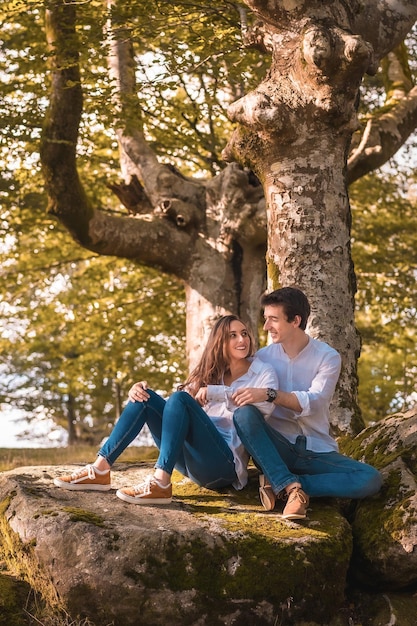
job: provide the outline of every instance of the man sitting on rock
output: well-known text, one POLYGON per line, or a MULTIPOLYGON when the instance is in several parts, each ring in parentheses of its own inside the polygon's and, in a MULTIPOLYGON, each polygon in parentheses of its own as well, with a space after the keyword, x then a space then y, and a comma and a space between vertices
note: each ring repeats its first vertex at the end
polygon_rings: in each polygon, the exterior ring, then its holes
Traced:
POLYGON ((310 311, 308 299, 302 291, 293 287, 285 287, 264 295, 261 302, 264 309, 265 327, 273 342, 256 353, 259 358, 274 367, 278 377, 279 389, 241 388, 234 393, 233 400, 239 407, 234 413, 234 420, 239 437, 261 471, 259 492, 262 505, 267 510, 273 510, 278 497, 287 501, 282 516, 287 519, 305 519, 311 496, 354 498, 363 498, 379 491, 383 480, 380 473, 369 465, 349 458, 339 453, 337 443, 330 433, 329 408, 340 372, 341 360, 337 351, 325 343, 309 336, 305 331, 310 311), (267 421, 253 404, 266 399, 274 404, 274 410, 267 421))

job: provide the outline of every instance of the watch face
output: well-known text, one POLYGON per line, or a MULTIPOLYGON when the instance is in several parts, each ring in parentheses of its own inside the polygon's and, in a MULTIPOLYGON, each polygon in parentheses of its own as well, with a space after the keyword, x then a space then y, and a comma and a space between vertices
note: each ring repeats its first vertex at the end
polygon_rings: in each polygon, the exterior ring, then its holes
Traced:
POLYGON ((274 401, 277 396, 277 391, 271 388, 268 388, 267 391, 267 401, 272 402, 274 401))

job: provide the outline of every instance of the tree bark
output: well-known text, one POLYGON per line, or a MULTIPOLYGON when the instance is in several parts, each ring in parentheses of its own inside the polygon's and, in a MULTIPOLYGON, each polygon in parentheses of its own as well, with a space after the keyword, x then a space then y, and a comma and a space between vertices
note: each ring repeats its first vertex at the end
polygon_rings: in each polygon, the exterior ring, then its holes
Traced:
POLYGON ((298 285, 308 294, 313 310, 308 329, 313 336, 326 340, 342 354, 342 370, 332 409, 332 423, 336 432, 357 431, 363 425, 357 401, 357 360, 360 353, 360 339, 354 325, 354 297, 356 286, 350 247, 350 231, 351 217, 346 181, 347 160, 352 134, 357 127, 357 106, 360 84, 365 72, 374 73, 381 57, 388 52, 389 46, 403 38, 417 17, 417 7, 412 3, 366 2, 366 9, 362 3, 352 2, 319 3, 312 0, 286 1, 246 0, 247 4, 263 22, 256 27, 256 39, 272 52, 271 71, 258 87, 229 107, 229 116, 238 126, 223 154, 226 160, 235 161, 254 170, 264 188, 267 205, 268 227, 268 286, 272 289, 282 285, 298 285))

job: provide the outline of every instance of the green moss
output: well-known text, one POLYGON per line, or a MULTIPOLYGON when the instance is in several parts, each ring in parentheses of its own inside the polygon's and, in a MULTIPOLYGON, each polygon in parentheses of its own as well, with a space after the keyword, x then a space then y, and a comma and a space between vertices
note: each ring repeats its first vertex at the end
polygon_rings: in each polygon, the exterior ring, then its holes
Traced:
POLYGON ((389 453, 387 451, 392 441, 391 434, 383 432, 376 438, 365 445, 364 443, 379 426, 376 426, 372 429, 367 429, 362 433, 358 435, 353 439, 344 438, 339 441, 339 445, 342 452, 347 455, 359 460, 363 459, 378 469, 381 469, 387 466, 404 453, 404 448, 399 448, 389 453))
POLYGON ((378 554, 382 556, 389 546, 403 534, 404 530, 411 529, 415 524, 415 517, 412 511, 407 511, 409 499, 413 494, 413 490, 407 491, 401 491, 401 473, 393 470, 386 478, 380 493, 375 497, 369 499, 358 507, 353 528, 355 541, 358 551, 364 554, 378 554))
POLYGON ((9 507, 11 502, 14 495, 16 495, 16 492, 12 492, 12 493, 1 501, 0 502, 0 516, 3 516, 9 507))
POLYGON ((35 553, 36 539, 32 538, 25 542, 22 541, 17 533, 13 531, 8 522, 7 516, 7 512, 13 500, 12 495, 10 495, 0 502, 0 557, 8 571, 22 581, 27 583, 34 592, 42 599, 46 606, 61 608, 56 591, 48 575, 43 572, 35 553))
POLYGON ((337 532, 341 523, 340 516, 334 506, 326 504, 326 500, 322 499, 314 511, 314 520, 293 524, 288 524, 277 515, 279 504, 274 512, 266 513, 259 501, 257 469, 250 473, 248 486, 243 490, 237 491, 232 488, 222 490, 221 492, 213 491, 200 487, 190 481, 184 481, 182 476, 175 471, 173 475, 173 490, 174 498, 178 498, 192 510, 194 515, 205 518, 209 516, 213 519, 217 520, 222 527, 231 532, 248 533, 255 533, 266 538, 285 539, 291 540, 306 537, 313 539, 331 538, 333 532, 337 532))
POLYGON ((32 596, 29 585, 8 575, 0 574, 0 626, 24 626, 30 623, 22 609, 23 605, 29 613, 33 603, 33 597, 31 602, 30 600, 32 596))
POLYGON ((381 625, 396 624, 399 626, 416 626, 417 604, 417 599, 416 595, 389 592, 382 594, 372 594, 357 589, 349 592, 349 600, 355 611, 355 619, 354 624, 375 625, 381 625))
POLYGON ((402 459, 406 465, 409 470, 414 476, 417 480, 417 455, 415 449, 407 449, 402 451, 402 459))
MULTIPOLYGON (((125 571, 126 575, 146 588, 169 588, 177 592, 192 588, 204 604, 201 609, 207 611, 207 598, 218 602, 217 611, 219 616, 221 602, 242 601, 250 598, 252 602, 269 602, 278 608, 291 597, 294 604, 292 610, 296 612, 306 605, 317 611, 321 620, 329 604, 316 602, 322 591, 322 581, 327 580, 326 592, 331 599, 332 610, 343 602, 346 572, 351 552, 351 538, 343 524, 338 523, 339 532, 334 534, 332 541, 327 541, 328 534, 309 528, 310 539, 305 539, 306 529, 288 528, 285 534, 288 539, 298 534, 303 535, 304 541, 297 544, 296 549, 291 541, 283 541, 271 515, 268 522, 276 534, 265 532, 265 527, 259 525, 258 515, 247 515, 243 514, 243 522, 236 532, 231 532, 229 538, 214 539, 212 549, 198 537, 185 542, 174 535, 168 535, 159 555, 153 552, 137 564, 137 568, 125 571), (327 540, 318 541, 319 536, 327 540), (248 530, 250 522, 253 530, 248 530)), ((286 524, 279 524, 278 528, 283 528, 286 524)), ((225 521, 223 514, 219 520, 225 521)))
POLYGON ((86 510, 73 507, 65 507, 62 509, 70 515, 70 520, 76 522, 82 522, 94 525, 100 527, 105 527, 105 519, 95 513, 86 510))

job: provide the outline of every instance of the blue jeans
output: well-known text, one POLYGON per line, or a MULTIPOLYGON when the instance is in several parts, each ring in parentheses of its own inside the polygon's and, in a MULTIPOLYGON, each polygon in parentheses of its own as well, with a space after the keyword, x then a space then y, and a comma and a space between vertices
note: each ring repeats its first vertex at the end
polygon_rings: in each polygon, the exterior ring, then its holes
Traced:
POLYGON ((155 467, 172 474, 174 467, 197 484, 210 489, 218 489, 232 484, 237 478, 235 470, 233 453, 226 442, 209 417, 196 401, 185 391, 176 392, 166 401, 153 391, 148 389, 150 397, 146 402, 128 402, 108 439, 99 451, 99 455, 105 458, 111 466, 115 461, 140 432, 146 422, 159 452, 155 467))
POLYGON ((300 482, 303 490, 311 497, 336 497, 360 499, 378 492, 382 484, 382 477, 376 469, 369 465, 355 460, 336 452, 317 453, 306 449, 306 437, 298 436, 295 444, 290 443, 287 439, 269 425, 256 407, 248 405, 235 410, 234 421, 239 437, 256 464, 266 476, 276 494, 293 482, 300 482))

